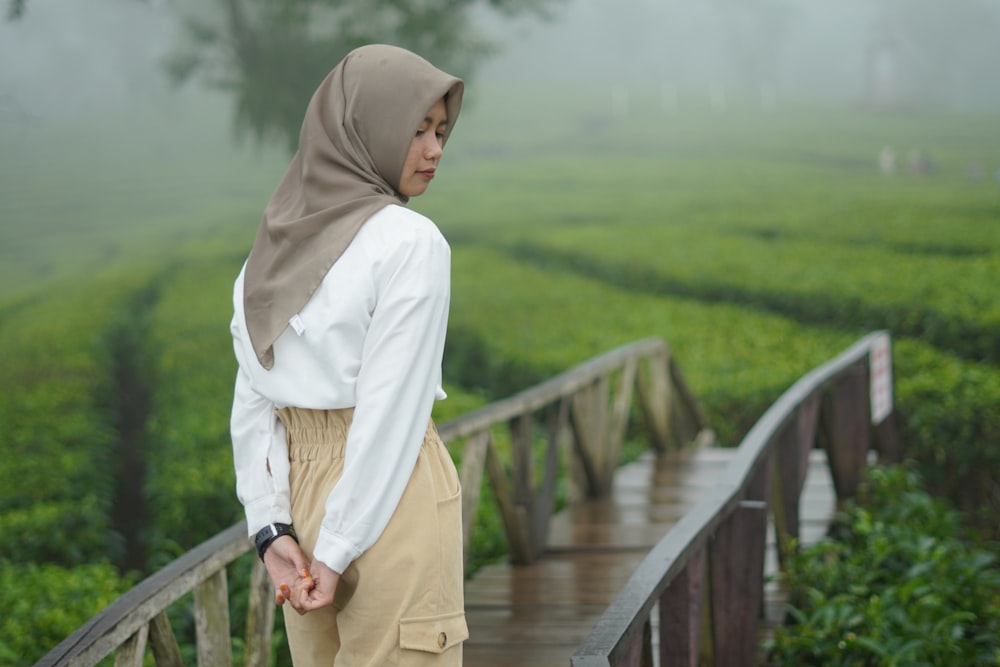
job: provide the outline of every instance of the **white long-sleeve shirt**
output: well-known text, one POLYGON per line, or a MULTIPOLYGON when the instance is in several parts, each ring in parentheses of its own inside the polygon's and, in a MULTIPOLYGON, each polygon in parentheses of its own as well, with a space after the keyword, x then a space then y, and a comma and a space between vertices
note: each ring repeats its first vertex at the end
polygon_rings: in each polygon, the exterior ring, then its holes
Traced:
POLYGON ((314 294, 274 344, 274 367, 267 371, 258 362, 247 333, 243 305, 243 270, 234 284, 234 315, 231 326, 238 366, 231 423, 238 497, 244 506, 250 536, 271 522, 291 523, 286 433, 274 410, 288 406, 315 409, 355 408, 347 440, 343 475, 327 499, 314 556, 339 573, 377 541, 398 504, 414 466, 429 421, 433 400, 446 398, 441 386, 441 367, 450 296, 450 247, 432 221, 405 207, 390 205, 376 213, 365 223, 314 294))

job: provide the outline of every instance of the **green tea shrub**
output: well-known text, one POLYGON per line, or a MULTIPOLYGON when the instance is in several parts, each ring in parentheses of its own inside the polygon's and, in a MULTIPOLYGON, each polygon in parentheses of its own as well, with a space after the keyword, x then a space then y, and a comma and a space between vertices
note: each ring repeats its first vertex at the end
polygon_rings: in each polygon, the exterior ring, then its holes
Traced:
MULTIPOLYGON (((99 322, 60 319, 45 327, 25 327, 9 321, 4 328, 4 344, 0 350, 0 448, 5 463, 0 470, 0 509, 22 507, 41 500, 74 498, 95 491, 102 494, 108 491, 111 481, 105 464, 112 433, 93 399, 101 387, 100 362, 94 340, 99 330, 99 322), (63 328, 67 323, 75 335, 67 336, 63 328)), ((55 314, 63 304, 49 302, 55 314)))
POLYGON ((769 663, 772 667, 810 665, 885 667, 896 665, 939 667, 967 667, 995 665, 1000 657, 1000 574, 994 554, 966 543, 959 514, 924 490, 919 475, 903 466, 871 468, 867 487, 861 492, 865 502, 851 502, 837 518, 833 538, 805 549, 791 559, 785 577, 790 593, 789 620, 767 643, 769 663))
POLYGON ((80 499, 37 502, 28 507, 9 510, 0 514, 0 534, 10 536, 0 546, 0 559, 15 563, 50 563, 67 567, 121 557, 121 543, 110 529, 108 514, 108 499, 100 499, 93 493, 80 499))
POLYGON ((930 490, 946 497, 973 521, 995 536, 1000 535, 996 520, 1000 515, 1000 484, 996 473, 1000 467, 1000 372, 991 366, 966 362, 941 354, 918 343, 904 340, 897 343, 896 364, 897 405, 900 415, 901 436, 907 448, 907 455, 916 462, 923 480, 930 490))
POLYGON ((135 583, 130 578, 120 578, 113 566, 104 561, 78 566, 68 569, 50 564, 14 563, 0 559, 0 607, 4 610, 0 617, 0 664, 16 667, 26 667, 33 664, 86 621, 128 590, 135 583))

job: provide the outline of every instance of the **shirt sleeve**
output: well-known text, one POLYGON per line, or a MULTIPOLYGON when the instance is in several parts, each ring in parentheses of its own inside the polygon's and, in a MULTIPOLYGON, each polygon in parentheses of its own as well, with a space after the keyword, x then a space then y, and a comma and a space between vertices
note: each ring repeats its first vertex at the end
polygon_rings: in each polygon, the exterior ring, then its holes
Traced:
POLYGON ((441 367, 450 298, 450 249, 433 224, 412 229, 405 242, 396 243, 384 258, 376 260, 375 277, 376 303, 362 349, 362 358, 356 386, 356 406, 347 439, 343 474, 328 498, 315 550, 315 557, 341 574, 350 563, 373 545, 386 527, 407 485, 428 427, 432 407, 441 378, 441 367))
POLYGON ((244 508, 250 537, 271 522, 291 523, 288 452, 284 425, 275 417, 275 404, 254 391, 247 373, 241 366, 237 374, 230 425, 236 476, 237 495, 244 508))

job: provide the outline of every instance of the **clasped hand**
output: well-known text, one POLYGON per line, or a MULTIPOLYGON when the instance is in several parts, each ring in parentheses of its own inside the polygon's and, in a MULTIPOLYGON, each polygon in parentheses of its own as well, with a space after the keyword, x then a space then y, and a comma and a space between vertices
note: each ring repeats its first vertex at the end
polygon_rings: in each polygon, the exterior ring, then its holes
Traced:
POLYGON ((332 604, 340 575, 318 560, 309 563, 297 542, 289 536, 282 536, 275 540, 265 552, 264 563, 275 589, 275 600, 277 605, 282 605, 287 601, 297 613, 301 615, 332 604))

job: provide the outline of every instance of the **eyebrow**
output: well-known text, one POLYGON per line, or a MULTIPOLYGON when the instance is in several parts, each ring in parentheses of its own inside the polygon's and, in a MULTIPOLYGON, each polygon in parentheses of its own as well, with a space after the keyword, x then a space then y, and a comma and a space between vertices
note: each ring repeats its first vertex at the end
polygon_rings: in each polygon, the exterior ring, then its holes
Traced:
MULTIPOLYGON (((437 127, 446 126, 449 124, 447 117, 437 124, 437 127)), ((433 123, 433 119, 429 116, 425 116, 424 121, 426 123, 429 125, 433 123)))

